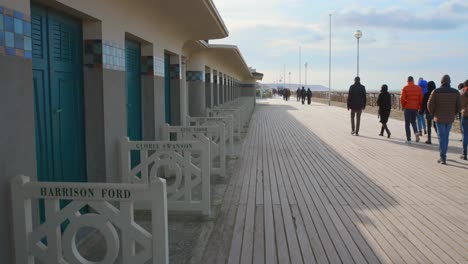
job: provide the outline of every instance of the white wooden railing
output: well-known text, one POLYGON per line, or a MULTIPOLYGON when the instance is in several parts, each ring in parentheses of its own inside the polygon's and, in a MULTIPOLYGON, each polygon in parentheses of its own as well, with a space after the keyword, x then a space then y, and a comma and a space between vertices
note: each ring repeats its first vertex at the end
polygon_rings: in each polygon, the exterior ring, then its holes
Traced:
POLYGON ((147 263, 168 263, 168 242, 166 185, 163 179, 153 178, 146 184, 77 183, 39 182, 30 182, 29 177, 23 176, 17 176, 11 180, 11 191, 12 201, 15 254, 17 264, 32 264, 36 263, 55 264, 126 263, 142 264, 147 263), (95 262, 88 261, 79 252, 76 240, 78 231, 83 228, 94 228, 102 235, 106 244, 106 253, 102 260, 95 262), (134 205, 135 201, 146 201, 150 204, 151 216, 151 233, 139 225, 134 220, 134 205), (37 204, 38 199, 44 199, 45 221, 38 225, 33 224, 32 214, 32 204, 37 204), (80 210, 87 206, 90 212, 82 214, 80 210), (62 208, 60 203, 65 199, 70 202, 62 208))
POLYGON ((225 137, 227 144, 228 155, 233 155, 234 152, 233 147, 234 143, 233 124, 233 117, 230 115, 226 116, 210 117, 191 117, 187 116, 186 118, 186 122, 188 126, 210 126, 214 125, 223 124, 225 127, 225 137))
POLYGON ((213 108, 209 108, 206 110, 207 116, 212 117, 232 115, 233 117, 233 125, 235 136, 236 138, 241 139, 241 133, 247 131, 250 121, 255 105, 254 98, 247 97, 243 97, 235 100, 213 108))
MULTIPOLYGON (((194 141, 201 140, 205 138, 209 138, 210 146, 211 166, 210 170, 211 174, 219 175, 225 178, 226 174, 226 151, 225 128, 225 124, 221 123, 214 126, 171 126, 165 123, 162 127, 162 137, 163 141, 194 141), (219 164, 215 163, 216 159, 219 159, 219 164)), ((194 157, 194 163, 198 165, 198 159, 194 157)))
MULTIPOLYGON (((191 211, 200 212, 205 215, 210 215, 210 152, 209 141, 206 137, 200 141, 182 141, 178 142, 164 141, 130 141, 125 137, 121 142, 121 172, 122 181, 126 183, 148 183, 148 179, 155 177, 165 177, 167 181, 168 211, 191 211), (139 163, 132 168, 131 163, 131 154, 132 152, 139 156, 139 163), (195 165, 194 158, 198 161, 195 165)), ((136 204, 144 210, 148 206, 144 204, 136 204)))
POLYGON ((233 130, 234 138, 238 140, 241 140, 241 120, 240 118, 241 116, 239 111, 230 109, 231 110, 226 110, 219 108, 207 108, 206 113, 207 113, 207 117, 217 117, 232 116, 233 120, 233 130))

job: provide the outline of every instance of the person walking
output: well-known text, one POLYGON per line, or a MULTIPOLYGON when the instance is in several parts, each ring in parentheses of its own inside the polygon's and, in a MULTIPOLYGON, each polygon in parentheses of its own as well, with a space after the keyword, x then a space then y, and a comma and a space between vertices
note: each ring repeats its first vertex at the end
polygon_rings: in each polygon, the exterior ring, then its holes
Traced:
MULTIPOLYGON (((427 134, 426 125, 426 123, 424 119, 424 115, 418 112, 417 117, 417 122, 419 135, 420 137, 424 134, 425 135, 427 134)), ((428 82, 421 77, 420 77, 418 81, 418 86, 421 87, 423 95, 423 98, 426 93, 427 93, 428 87, 428 82)))
POLYGON ((402 92, 400 97, 401 105, 404 110, 405 124, 406 135, 407 139, 406 143, 411 145, 411 134, 410 125, 412 126, 414 134, 415 134, 416 142, 419 142, 420 138, 416 123, 416 117, 418 112, 421 107, 422 101, 423 100, 422 89, 418 86, 414 84, 414 78, 410 75, 407 80, 408 84, 402 89, 402 92))
POLYGON ((462 142, 463 149, 463 153, 460 159, 467 160, 468 137, 468 79, 464 84, 464 90, 462 90, 462 93, 460 97, 461 99, 461 107, 462 117, 461 121, 463 134, 463 139, 462 137, 463 143, 462 142))
POLYGON ((450 131, 456 115, 461 109, 459 92, 450 86, 451 81, 449 75, 443 75, 441 82, 441 87, 432 92, 428 102, 428 109, 433 117, 437 127, 439 142, 440 159, 437 162, 441 164, 446 164, 450 131))
POLYGON ((296 92, 296 97, 298 103, 300 100, 300 98, 301 90, 299 86, 296 92))
MULTIPOLYGON (((460 125, 460 132, 463 136, 463 119, 461 111, 459 114, 458 112, 458 118, 460 123, 459 127, 460 125)), ((460 83, 458 86, 458 89, 461 96, 464 92, 464 83, 460 83)), ((461 141, 464 139, 460 140, 461 141)))
POLYGON ((426 93, 423 98, 423 102, 420 110, 420 114, 423 115, 425 114, 425 116, 427 124, 427 141, 424 142, 427 144, 432 144, 431 137, 432 131, 432 127, 433 125, 435 129, 435 123, 433 122, 433 118, 431 114, 429 113, 428 108, 428 102, 429 98, 432 93, 436 88, 435 82, 432 81, 428 82, 428 89, 426 93))
POLYGON ((387 136, 389 139, 391 134, 387 126, 387 123, 390 115, 391 109, 391 96, 389 92, 388 94, 388 87, 385 83, 381 88, 381 91, 378 98, 377 103, 379 107, 378 113, 380 118, 380 122, 382 123, 382 127, 379 136, 384 136, 384 129, 387 133, 387 136))
POLYGON ((309 106, 311 103, 312 93, 309 87, 306 93, 307 101, 309 106))
POLYGON ((306 91, 304 87, 302 87, 301 94, 301 99, 303 106, 305 101, 306 95, 306 91))
POLYGON ((360 125, 360 121, 362 112, 365 108, 366 104, 366 92, 365 87, 360 82, 360 77, 354 77, 355 84, 351 85, 349 89, 347 103, 347 107, 348 111, 351 110, 351 127, 352 129, 351 134, 357 136, 359 135, 360 125), (356 118, 356 125, 355 122, 355 116, 356 118))

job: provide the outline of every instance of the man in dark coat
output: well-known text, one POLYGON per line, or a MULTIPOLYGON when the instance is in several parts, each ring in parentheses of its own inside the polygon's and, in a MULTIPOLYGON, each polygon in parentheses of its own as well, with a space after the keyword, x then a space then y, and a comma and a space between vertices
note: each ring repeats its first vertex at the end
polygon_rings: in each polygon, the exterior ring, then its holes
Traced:
POLYGON ((351 126, 352 130, 350 134, 358 136, 360 127, 360 121, 362 110, 364 110, 366 105, 366 91, 364 86, 360 82, 360 77, 356 77, 354 84, 350 86, 348 94, 347 105, 348 110, 351 110, 351 126), (355 115, 356 117, 356 126, 355 123, 355 115))
POLYGON ((301 96, 302 104, 304 104, 306 95, 306 91, 304 87, 302 87, 301 92, 301 96))
POLYGON ((296 97, 298 103, 300 101, 301 91, 301 90, 299 86, 296 92, 296 97))
POLYGON ((312 104, 311 103, 312 92, 311 91, 309 87, 306 93, 307 101, 308 101, 308 105, 312 104))
POLYGON ((456 115, 460 112, 461 108, 460 96, 458 91, 450 86, 451 80, 449 75, 443 75, 441 82, 441 87, 433 91, 428 100, 427 104, 429 113, 432 115, 437 127, 439 142, 440 159, 437 162, 446 165, 450 131, 456 115))

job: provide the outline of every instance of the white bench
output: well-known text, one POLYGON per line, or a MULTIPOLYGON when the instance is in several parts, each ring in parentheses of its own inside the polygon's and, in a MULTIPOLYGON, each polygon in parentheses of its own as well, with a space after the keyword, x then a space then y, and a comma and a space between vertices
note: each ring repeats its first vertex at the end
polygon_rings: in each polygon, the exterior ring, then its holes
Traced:
MULTIPOLYGON (((121 142, 121 172, 122 181, 126 183, 148 183, 150 178, 159 177, 166 177, 167 180, 168 210, 171 211, 199 212, 205 215, 210 215, 210 154, 209 141, 206 137, 200 141, 130 141, 125 137, 121 142), (139 157, 139 162, 133 169, 131 166, 131 152, 136 153, 139 157), (198 157, 198 164, 194 164, 194 156, 198 157), (166 172, 174 172, 170 175, 166 172)), ((136 204, 142 208, 148 208, 143 204, 136 204)))
MULTIPOLYGON (((225 178, 226 174, 226 154, 225 125, 221 122, 216 125, 210 126, 171 126, 165 123, 162 127, 162 137, 163 141, 194 141, 201 140, 208 137, 210 144, 211 166, 211 174, 219 175, 225 178), (216 158, 219 158, 219 166, 214 165, 216 158)), ((193 163, 197 164, 199 163, 195 162, 193 163)))
POLYGON ((49 264, 66 263, 80 264, 99 263, 129 263, 142 264, 146 263, 165 264, 169 263, 168 250, 168 239, 166 189, 165 180, 156 178, 152 178, 149 184, 76 183, 42 182, 30 182, 29 177, 23 176, 17 176, 11 180, 11 188, 14 236, 16 263, 23 264, 45 263, 49 264), (104 258, 99 262, 90 262, 81 255, 77 248, 76 235, 83 228, 94 228, 102 235, 106 242, 106 252, 104 258), (151 233, 139 225, 134 220, 134 205, 135 201, 146 201, 150 204, 151 216, 151 233), (39 225, 33 224, 32 214, 32 204, 37 204, 38 199, 44 199, 45 221, 39 225), (80 210, 88 205, 90 213, 81 213, 80 210), (68 204, 61 209, 61 200, 70 200, 68 204), (63 224, 68 221, 66 228, 62 230, 63 224))

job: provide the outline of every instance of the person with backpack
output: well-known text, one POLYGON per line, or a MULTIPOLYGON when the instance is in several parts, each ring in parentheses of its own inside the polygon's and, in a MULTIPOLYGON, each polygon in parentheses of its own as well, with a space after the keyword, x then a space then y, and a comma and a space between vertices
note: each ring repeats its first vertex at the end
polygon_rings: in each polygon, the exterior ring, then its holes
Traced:
POLYGON ((426 114, 425 115, 427 126, 427 141, 425 141, 425 144, 432 144, 431 138, 432 131, 432 127, 434 127, 437 134, 437 132, 436 127, 434 121, 433 123, 433 118, 431 114, 429 113, 428 108, 428 102, 429 98, 434 90, 436 89, 436 85, 433 81, 429 81, 428 84, 428 89, 426 93, 423 98, 423 102, 421 106, 419 113, 422 115, 426 114))
MULTIPOLYGON (((423 131, 425 136, 427 133, 426 127, 426 123, 424 120, 424 115, 418 113, 417 116, 417 122, 419 135, 420 137, 423 136, 423 131)), ((428 87, 428 82, 421 77, 420 77, 418 82, 418 86, 421 87, 423 95, 423 98, 426 93, 427 93, 428 87)))

